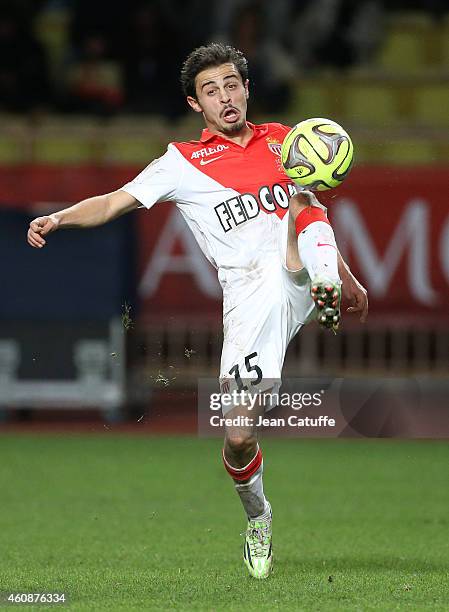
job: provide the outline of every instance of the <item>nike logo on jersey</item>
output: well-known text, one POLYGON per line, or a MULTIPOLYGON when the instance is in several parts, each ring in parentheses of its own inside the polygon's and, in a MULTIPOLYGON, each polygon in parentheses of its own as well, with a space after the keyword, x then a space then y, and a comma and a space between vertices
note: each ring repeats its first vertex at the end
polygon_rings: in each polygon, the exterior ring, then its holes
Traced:
POLYGON ((335 248, 336 248, 335 245, 334 245, 327 243, 322 243, 318 242, 317 245, 317 247, 325 246, 329 246, 335 248))
POLYGON ((206 165, 215 161, 224 156, 222 155, 219 156, 211 159, 201 159, 200 161, 200 165, 206 165))

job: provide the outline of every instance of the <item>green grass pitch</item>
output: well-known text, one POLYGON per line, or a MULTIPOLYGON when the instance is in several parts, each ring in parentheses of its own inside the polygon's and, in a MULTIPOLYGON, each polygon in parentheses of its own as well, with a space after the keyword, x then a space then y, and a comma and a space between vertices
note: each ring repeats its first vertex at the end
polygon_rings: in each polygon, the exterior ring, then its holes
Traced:
POLYGON ((269 579, 260 583, 247 577, 241 558, 245 519, 237 497, 220 461, 220 441, 189 438, 136 437, 109 434, 85 436, 0 436, 0 591, 5 592, 65 592, 70 603, 50 609, 95 610, 276 610, 334 611, 339 610, 449 610, 449 446, 447 442, 364 440, 265 440, 262 445, 265 458, 265 488, 273 507, 275 571, 269 579))

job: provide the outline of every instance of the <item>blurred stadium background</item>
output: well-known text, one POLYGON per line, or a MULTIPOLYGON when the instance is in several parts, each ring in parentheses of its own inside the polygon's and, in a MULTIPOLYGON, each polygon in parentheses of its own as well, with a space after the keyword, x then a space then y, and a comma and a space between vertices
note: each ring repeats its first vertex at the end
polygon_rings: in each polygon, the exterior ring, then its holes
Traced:
MULTIPOLYGON (((32 250, 25 241, 29 219, 80 199, 117 189, 162 152, 169 141, 197 138, 202 122, 187 111, 177 80, 182 60, 193 47, 217 39, 240 47, 249 58, 252 93, 248 118, 255 122, 274 120, 292 124, 311 116, 328 116, 345 126, 355 143, 356 163, 350 177, 340 189, 324 194, 343 254, 370 294, 371 314, 365 327, 347 315, 336 338, 311 325, 292 342, 284 371, 295 376, 317 375, 365 377, 395 376, 426 381, 444 407, 449 359, 449 220, 446 194, 449 157, 449 13, 445 1, 313 0, 298 3, 291 0, 263 1, 130 1, 126 5, 80 0, 0 1, 0 249, 3 265, 0 311, 0 408, 4 429, 61 422, 70 429, 95 419, 133 424, 144 431, 195 430, 195 391, 198 377, 217 375, 221 342, 221 293, 215 276, 172 205, 159 205, 149 213, 140 211, 100 229, 57 233, 42 252, 32 250)), ((411 432, 419 436, 446 436, 439 423, 411 432)))
POLYGON ((364 327, 347 315, 337 336, 323 333, 313 324, 301 332, 289 348, 284 375, 343 377, 358 381, 363 391, 380 378, 393 378, 406 393, 385 412, 385 395, 374 395, 364 414, 348 417, 345 436, 448 438, 449 298, 449 218, 447 198, 449 159, 449 12, 445 0, 255 0, 167 0, 115 2, 76 0, 0 0, 0 253, 2 264, 0 311, 0 434, 0 606, 9 592, 65 592, 72 610, 242 610, 329 610, 447 610, 449 553, 447 542, 448 441, 378 440, 264 440, 266 489, 275 510, 276 572, 263 584, 249 580, 240 561, 244 515, 220 460, 220 441, 165 434, 196 433, 196 390, 198 377, 217 376, 221 343, 221 294, 216 278, 172 204, 136 212, 96 230, 56 232, 44 250, 34 250, 25 243, 28 221, 80 199, 119 188, 165 149, 168 141, 198 138, 202 120, 188 112, 177 81, 181 62, 192 48, 214 39, 233 43, 245 52, 250 62, 251 94, 249 120, 294 123, 309 116, 326 116, 343 124, 355 141, 356 165, 342 187, 323 195, 343 253, 370 294, 370 315, 364 327))

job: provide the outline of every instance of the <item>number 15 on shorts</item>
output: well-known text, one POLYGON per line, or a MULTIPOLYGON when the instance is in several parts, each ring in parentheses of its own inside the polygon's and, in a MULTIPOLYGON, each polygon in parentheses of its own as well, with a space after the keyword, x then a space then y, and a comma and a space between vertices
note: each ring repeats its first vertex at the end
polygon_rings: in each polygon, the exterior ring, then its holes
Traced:
MULTIPOLYGON (((245 368, 248 373, 254 372, 257 374, 257 378, 251 380, 250 382, 251 386, 255 386, 261 382, 263 376, 261 368, 257 365, 251 364, 251 360, 257 357, 257 352, 253 352, 245 357, 245 368)), ((238 363, 229 370, 229 375, 234 376, 237 386, 238 392, 247 391, 248 387, 243 383, 239 369, 238 363)))

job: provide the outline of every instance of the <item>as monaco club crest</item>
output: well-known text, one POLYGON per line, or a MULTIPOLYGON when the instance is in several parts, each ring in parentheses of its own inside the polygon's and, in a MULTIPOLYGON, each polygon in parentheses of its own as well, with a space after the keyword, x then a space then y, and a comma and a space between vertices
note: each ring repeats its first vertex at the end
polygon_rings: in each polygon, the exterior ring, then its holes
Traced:
POLYGON ((270 151, 274 154, 279 157, 281 157, 281 150, 282 144, 276 139, 267 138, 267 145, 270 151))

